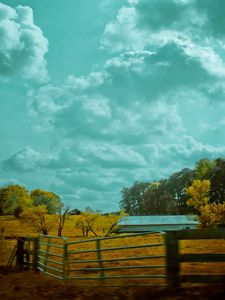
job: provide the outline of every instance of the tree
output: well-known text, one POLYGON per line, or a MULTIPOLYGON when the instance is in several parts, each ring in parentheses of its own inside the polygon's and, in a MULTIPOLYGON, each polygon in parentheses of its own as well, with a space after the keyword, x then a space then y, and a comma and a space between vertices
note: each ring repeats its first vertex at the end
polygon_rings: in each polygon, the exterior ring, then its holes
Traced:
POLYGON ((40 232, 44 235, 48 235, 48 233, 52 227, 53 227, 54 223, 53 221, 47 218, 47 207, 44 205, 38 205, 40 206, 32 207, 28 208, 21 213, 20 217, 22 222, 25 223, 26 223, 32 226, 36 232, 40 233, 40 232))
POLYGON ((209 179, 209 176, 212 171, 216 166, 216 161, 214 160, 210 160, 206 158, 205 158, 198 161, 195 166, 195 178, 198 179, 202 180, 205 179, 209 179))
POLYGON ((143 208, 143 196, 145 192, 149 185, 149 183, 135 182, 130 188, 126 188, 124 187, 121 192, 122 194, 122 198, 120 202, 120 208, 130 215, 140 215, 144 213, 143 208))
POLYGON ((185 168, 180 171, 173 174, 165 181, 165 189, 172 197, 175 200, 176 204, 176 214, 186 214, 191 212, 190 206, 189 208, 186 203, 188 198, 186 191, 186 187, 190 185, 194 179, 194 171, 187 168, 185 168))
POLYGON ((193 208, 200 212, 200 208, 208 204, 209 200, 210 182, 209 180, 194 180, 192 184, 192 185, 187 188, 187 194, 192 197, 186 201, 189 206, 195 207, 193 208))
POLYGON ((166 187, 166 180, 163 180, 159 182, 154 182, 150 184, 149 185, 143 196, 143 210, 145 215, 164 215, 173 213, 176 206, 176 202, 174 200, 172 196, 168 191, 166 187))
POLYGON ((106 228, 104 228, 105 236, 106 237, 110 236, 113 233, 117 232, 119 228, 119 223, 122 218, 127 215, 122 209, 119 214, 120 215, 113 214, 109 214, 107 218, 107 221, 106 228))
POLYGON ((220 158, 219 158, 215 160, 216 164, 216 166, 212 169, 210 170, 209 175, 209 179, 211 183, 210 196, 210 203, 215 203, 220 204, 218 203, 223 203, 225 199, 225 160, 220 158))
POLYGON ((120 202, 120 208, 125 210, 130 215, 167 214, 186 214, 193 213, 196 209, 192 206, 187 204, 188 196, 186 187, 190 186, 194 180, 209 180, 211 184, 211 187, 209 191, 209 203, 223 204, 225 199, 225 159, 219 158, 212 160, 205 158, 197 161, 194 170, 185 168, 178 172, 173 173, 168 179, 161 180, 159 181, 160 185, 156 182, 149 183, 141 182, 136 182, 130 187, 124 187, 121 192, 122 194, 122 198, 120 202))
POLYGON ((99 215, 94 213, 84 212, 79 216, 79 217, 75 224, 75 227, 80 229, 82 232, 83 237, 88 237, 90 231, 91 232, 97 237, 97 233, 95 228, 96 222, 97 219, 99 215))
POLYGON ((66 219, 67 220, 69 220, 70 216, 70 210, 68 205, 67 207, 63 208, 64 207, 60 207, 57 212, 58 222, 58 236, 62 236, 62 231, 64 227, 66 219))
POLYGON ((225 203, 221 204, 222 203, 217 204, 215 203, 211 203, 204 206, 200 207, 200 218, 201 226, 204 227, 225 227, 225 203))
POLYGON ((209 203, 210 199, 210 181, 208 180, 194 180, 194 181, 191 186, 187 188, 187 192, 191 197, 187 202, 188 205, 194 207, 199 216, 199 220, 201 224, 201 227, 221 227, 221 226, 225 227, 225 202, 221 204, 222 203, 209 203))
POLYGON ((57 212, 63 205, 61 201, 59 196, 52 192, 47 191, 38 189, 36 189, 31 192, 30 196, 32 200, 34 206, 45 205, 46 205, 48 214, 56 214, 57 212))
POLYGON ((9 185, 9 186, 2 188, 1 189, 0 194, 1 212, 4 214, 17 214, 18 211, 22 211, 26 208, 30 206, 31 206, 32 202, 28 191, 24 186, 16 185, 9 185))

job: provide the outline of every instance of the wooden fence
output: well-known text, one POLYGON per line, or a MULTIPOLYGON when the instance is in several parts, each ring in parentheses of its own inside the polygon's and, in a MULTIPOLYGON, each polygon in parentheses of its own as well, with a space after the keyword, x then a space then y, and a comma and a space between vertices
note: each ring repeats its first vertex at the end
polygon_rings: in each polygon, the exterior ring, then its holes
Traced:
POLYGON ((218 228, 216 229, 197 229, 191 230, 169 231, 166 234, 166 245, 167 267, 167 279, 168 285, 177 287, 182 283, 186 282, 195 283, 220 282, 225 282, 225 275, 194 274, 188 275, 190 274, 181 275, 180 269, 182 263, 187 263, 206 262, 204 263, 213 262, 225 262, 225 253, 188 253, 182 254, 180 251, 180 247, 179 242, 183 240, 225 240, 225 228, 218 228))
POLYGON ((9 236, 5 236, 1 235, 0 242, 1 251, 0 254, 1 258, 0 265, 6 272, 13 268, 20 269, 20 270, 25 269, 37 269, 38 249, 38 237, 27 237, 9 236))

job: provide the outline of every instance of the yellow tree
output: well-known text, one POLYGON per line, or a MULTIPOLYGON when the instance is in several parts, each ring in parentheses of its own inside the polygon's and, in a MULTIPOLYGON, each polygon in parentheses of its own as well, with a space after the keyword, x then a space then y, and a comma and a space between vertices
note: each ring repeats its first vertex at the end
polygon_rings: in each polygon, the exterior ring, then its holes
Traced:
POLYGON ((201 209, 199 208, 206 205, 209 201, 210 182, 209 180, 194 180, 191 186, 190 186, 185 190, 188 192, 186 193, 192 197, 186 201, 189 206, 192 206, 197 210, 201 209))
POLYGON ((31 206, 32 202, 28 191, 24 186, 16 185, 11 185, 4 188, 3 187, 2 198, 2 209, 4 214, 16 214, 21 212, 27 207, 31 206))
POLYGON ((47 235, 49 231, 53 226, 55 224, 55 220, 51 219, 47 217, 47 207, 44 205, 38 205, 40 206, 32 207, 28 208, 21 213, 20 216, 21 221, 30 225, 36 232, 41 233, 45 235, 47 235))
POLYGON ((187 192, 191 197, 187 202, 188 205, 194 207, 196 210, 199 216, 199 220, 201 225, 201 227, 216 227, 225 226, 225 203, 219 204, 213 203, 209 203, 210 181, 208 180, 194 180, 191 186, 187 188, 187 192))
POLYGON ((31 192, 30 196, 32 200, 33 205, 36 206, 42 205, 46 205, 47 209, 47 212, 50 214, 54 214, 63 207, 63 205, 61 201, 59 196, 52 192, 47 191, 39 189, 36 189, 31 192))

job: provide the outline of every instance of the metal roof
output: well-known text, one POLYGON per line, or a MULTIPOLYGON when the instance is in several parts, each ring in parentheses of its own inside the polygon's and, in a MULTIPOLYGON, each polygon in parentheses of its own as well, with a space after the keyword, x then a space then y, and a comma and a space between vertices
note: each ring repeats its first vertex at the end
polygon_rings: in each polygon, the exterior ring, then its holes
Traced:
POLYGON ((157 225, 164 224, 162 225, 175 224, 173 225, 180 224, 198 224, 200 223, 194 220, 193 221, 193 216, 181 215, 165 215, 161 216, 126 216, 121 219, 119 223, 119 225, 157 225))

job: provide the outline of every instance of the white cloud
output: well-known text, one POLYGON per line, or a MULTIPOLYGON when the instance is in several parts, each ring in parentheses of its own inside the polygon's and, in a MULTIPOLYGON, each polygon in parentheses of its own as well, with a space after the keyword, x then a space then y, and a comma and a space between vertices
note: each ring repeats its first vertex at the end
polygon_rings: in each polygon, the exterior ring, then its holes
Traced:
POLYGON ((107 143, 109 144, 95 143, 86 143, 82 148, 83 157, 87 159, 91 159, 94 163, 99 165, 104 168, 115 168, 124 169, 136 168, 145 166, 146 162, 144 157, 137 151, 132 146, 118 145, 107 143))
POLYGON ((44 36, 41 29, 33 23, 33 12, 31 8, 27 6, 18 6, 15 8, 11 8, 10 6, 0 3, 0 77, 8 77, 14 75, 20 75, 25 78, 34 79, 41 81, 45 81, 48 79, 45 56, 48 50, 48 41, 44 36))
MULTIPOLYGON (((224 77, 225 71, 225 65, 220 54, 225 43, 211 35, 208 27, 208 23, 212 26, 210 14, 205 15, 204 8, 204 3, 201 8, 197 10, 195 1, 177 1, 173 0, 167 1, 144 1, 134 7, 122 7, 118 12, 116 19, 108 23, 105 28, 102 43, 104 47, 112 51, 122 52, 127 51, 145 51, 150 48, 154 52, 166 45, 173 43, 182 49, 185 55, 184 60, 197 60, 208 73, 220 77, 224 77), (207 26, 207 33, 202 30, 203 26, 207 26)), ((114 63, 122 63, 119 61, 114 59, 114 63)), ((207 9, 208 0, 205 6, 207 9)))
POLYGON ((144 45, 146 36, 145 35, 145 31, 138 30, 136 27, 137 19, 136 21, 137 15, 136 11, 134 7, 122 7, 119 11, 117 15, 116 20, 109 23, 105 27, 105 28, 102 40, 102 46, 108 49, 113 52, 115 51, 134 50, 143 50, 144 45))
MULTIPOLYGON (((176 41, 177 45, 181 46, 181 47, 186 55, 190 58, 196 59, 200 62, 202 66, 209 74, 218 76, 219 77, 224 77, 225 75, 225 64, 221 57, 220 58, 219 54, 214 51, 212 47, 208 46, 199 46, 195 44, 189 39, 177 39, 176 41)), ((213 43, 211 40, 211 44, 213 43)))
POLYGON ((66 81, 66 85, 67 85, 71 88, 75 89, 76 90, 86 90, 89 88, 98 87, 103 84, 104 80, 106 79, 107 75, 106 73, 98 72, 92 72, 87 76, 76 77, 73 75, 69 75, 66 81))
MULTIPOLYGON (((71 202, 73 198, 83 207, 96 203, 94 207, 109 207, 120 200, 120 189, 131 184, 136 180, 146 181, 157 180, 185 167, 192 167, 197 160, 206 157, 210 158, 223 157, 225 152, 224 131, 225 90, 224 85, 225 68, 223 35, 206 9, 198 6, 196 0, 161 0, 144 1, 128 0, 126 6, 120 8, 115 18, 106 24, 101 43, 102 51, 106 51, 106 62, 99 66, 94 66, 94 71, 82 76, 70 75, 59 85, 48 84, 30 92, 28 107, 32 121, 44 134, 48 134, 54 145, 54 153, 41 154, 33 149, 22 150, 3 162, 4 170, 27 173, 34 170, 45 171, 47 175, 46 182, 71 202), (219 32, 216 36, 211 34, 210 28, 219 32), (207 27, 208 33, 203 30, 207 27)), ((21 19, 15 26, 26 23, 32 24, 32 13, 25 9, 24 16, 20 10, 21 19)), ((16 11, 8 9, 4 11, 4 19, 10 15, 15 15, 16 11)), ((16 39, 8 38, 9 43, 7 47, 15 47, 13 43, 20 43, 16 39)), ((107 1, 107 7, 111 5, 111 1, 107 1)), ((14 29, 7 34, 14 34, 14 29)))
POLYGON ((14 154, 13 156, 6 160, 2 161, 2 165, 3 169, 7 171, 26 172, 35 171, 37 167, 37 165, 40 161, 41 157, 39 153, 34 150, 30 147, 27 147, 23 149, 14 154))

